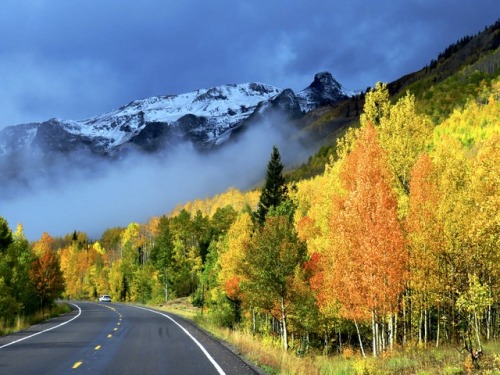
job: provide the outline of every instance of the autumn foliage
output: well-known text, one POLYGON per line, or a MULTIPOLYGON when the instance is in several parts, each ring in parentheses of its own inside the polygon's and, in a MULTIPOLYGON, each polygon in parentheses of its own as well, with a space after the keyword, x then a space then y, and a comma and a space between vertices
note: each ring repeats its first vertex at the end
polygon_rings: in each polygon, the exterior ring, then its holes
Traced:
POLYGON ((150 219, 146 224, 130 223, 126 228, 109 228, 97 242, 78 232, 56 240, 47 234, 30 246, 20 233, 13 234, 4 221, 0 220, 0 315, 19 314, 23 308, 16 300, 28 301, 12 280, 13 275, 30 284, 41 306, 58 297, 94 299, 100 294, 110 294, 114 300, 160 304, 178 297, 187 297, 216 323, 233 329, 240 328, 279 342, 286 351, 291 348, 300 355, 315 348, 326 353, 340 352, 345 345, 377 355, 401 347, 458 344, 466 337, 476 345, 499 336, 500 266, 500 83, 498 79, 483 85, 480 93, 437 125, 419 111, 419 103, 411 93, 391 102, 386 84, 380 84, 366 94, 364 111, 358 128, 351 128, 338 143, 336 153, 320 175, 285 185, 279 158, 274 157, 274 187, 279 199, 261 199, 257 190, 245 193, 233 188, 217 196, 186 203, 167 215, 150 219))

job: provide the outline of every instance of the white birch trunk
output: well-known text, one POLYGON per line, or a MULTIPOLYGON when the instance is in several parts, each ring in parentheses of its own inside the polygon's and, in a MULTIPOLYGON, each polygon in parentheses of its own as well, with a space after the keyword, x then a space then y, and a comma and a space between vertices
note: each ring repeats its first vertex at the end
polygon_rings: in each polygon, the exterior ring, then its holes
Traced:
POLYGON ((436 339, 436 343, 435 345, 437 349, 439 347, 440 333, 440 310, 439 305, 437 311, 438 311, 437 316, 437 326, 436 339))
POLYGON ((428 339, 428 326, 429 328, 428 322, 430 318, 429 317, 428 310, 426 309, 424 309, 424 343, 426 346, 428 339))
POLYGON ((256 331, 256 316, 255 309, 256 308, 252 307, 252 321, 253 335, 255 335, 256 331))
POLYGON ((378 335, 377 329, 375 321, 375 314, 373 310, 372 311, 372 332, 373 340, 372 338, 373 356, 376 357, 377 357, 378 351, 377 349, 378 335))
POLYGON ((479 321, 477 317, 477 313, 474 313, 474 322, 476 334, 476 336, 479 348, 482 348, 480 337, 480 325, 479 321))
POLYGON ((281 298, 281 307, 282 321, 283 341, 283 347, 286 352, 288 349, 288 340, 287 333, 286 314, 284 300, 285 299, 281 298))
POLYGON ((358 324, 356 320, 354 320, 354 322, 356 329, 360 346, 360 348, 363 358, 367 358, 366 357, 364 350, 360 333, 358 324))
POLYGON ((389 328, 388 326, 389 332, 388 339, 389 343, 389 347, 392 352, 393 348, 393 340, 394 328, 393 313, 389 314, 389 328))

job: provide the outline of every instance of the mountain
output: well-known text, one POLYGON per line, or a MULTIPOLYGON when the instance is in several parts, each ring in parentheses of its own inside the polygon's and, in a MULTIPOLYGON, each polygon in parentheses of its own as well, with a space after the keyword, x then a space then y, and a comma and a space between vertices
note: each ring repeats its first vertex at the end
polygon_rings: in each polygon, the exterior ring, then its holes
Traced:
POLYGON ((323 105, 334 103, 347 97, 346 93, 329 72, 317 73, 309 87, 295 94, 291 89, 282 89, 261 83, 229 84, 178 95, 166 95, 137 100, 104 114, 81 121, 54 119, 39 123, 24 124, 8 127, 0 131, 0 157, 21 152, 28 149, 35 149, 43 154, 49 153, 64 154, 85 151, 101 156, 119 156, 130 148, 149 153, 161 152, 183 141, 191 142, 197 149, 211 149, 219 147, 229 140, 235 130, 242 131, 254 122, 267 117, 273 112, 281 112, 290 119, 297 119, 306 113, 323 105))

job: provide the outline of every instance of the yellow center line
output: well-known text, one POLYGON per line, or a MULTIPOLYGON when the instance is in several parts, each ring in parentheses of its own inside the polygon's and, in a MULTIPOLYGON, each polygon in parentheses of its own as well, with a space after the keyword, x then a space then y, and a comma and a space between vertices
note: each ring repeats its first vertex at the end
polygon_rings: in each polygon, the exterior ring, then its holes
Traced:
POLYGON ((72 367, 74 369, 78 368, 83 362, 81 361, 79 361, 75 363, 72 367))
POLYGON ((108 336, 106 337, 111 338, 112 336, 112 334, 108 334, 108 336))
POLYGON ((95 350, 99 350, 101 347, 101 345, 97 345, 95 348, 95 350))
POLYGON ((119 329, 115 327, 114 330, 115 331, 117 331, 119 329))

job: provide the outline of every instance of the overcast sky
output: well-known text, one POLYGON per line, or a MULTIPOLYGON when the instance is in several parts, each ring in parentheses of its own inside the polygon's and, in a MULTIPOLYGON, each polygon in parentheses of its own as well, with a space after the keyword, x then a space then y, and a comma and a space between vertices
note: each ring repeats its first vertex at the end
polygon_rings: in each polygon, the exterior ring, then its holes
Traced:
POLYGON ((424 66, 449 44, 464 36, 477 33, 500 17, 500 0, 494 0, 169 0, 144 0, 131 2, 119 0, 79 1, 57 0, 1 0, 0 7, 0 127, 22 123, 43 121, 53 117, 78 120, 101 114, 136 99, 165 94, 177 94, 228 83, 261 82, 298 91, 308 86, 317 72, 328 71, 348 90, 364 89, 378 81, 388 82, 424 66))

